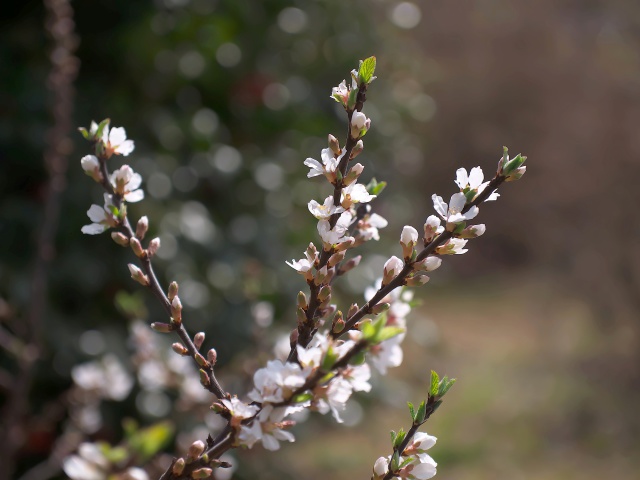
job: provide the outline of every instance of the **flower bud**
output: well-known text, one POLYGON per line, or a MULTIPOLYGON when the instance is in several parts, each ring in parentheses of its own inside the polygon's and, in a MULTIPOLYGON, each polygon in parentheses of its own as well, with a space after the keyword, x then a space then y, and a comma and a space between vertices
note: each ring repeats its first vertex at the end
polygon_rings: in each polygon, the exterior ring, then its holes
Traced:
POLYGON ((296 312, 298 324, 302 324, 306 323, 307 319, 306 315, 306 311, 301 308, 297 308, 296 312))
POLYGON ((132 264, 128 264, 128 268, 129 268, 131 274, 131 278, 138 282, 139 283, 144 286, 148 286, 149 284, 149 280, 147 276, 143 273, 141 269, 136 266, 132 264))
POLYGON ((200 349, 205 339, 205 333, 203 332, 199 332, 195 334, 194 339, 194 344, 196 348, 196 349, 200 349))
POLYGON ((359 309, 358 305, 359 304, 355 303, 351 305, 347 313, 347 318, 350 319, 359 309))
POLYGON ((129 238, 120 232, 112 232, 111 234, 111 238, 112 238, 114 242, 121 246, 125 247, 129 245, 129 238))
POLYGON ((404 259, 408 261, 412 257, 414 249, 418 239, 418 232, 414 227, 410 226, 404 226, 401 234, 400 243, 402 247, 404 259))
POLYGON ((179 287, 178 286, 177 282, 174 281, 170 283, 168 290, 168 298, 171 302, 177 296, 179 287))
POLYGON ((205 450, 205 445, 203 441, 197 440, 191 444, 188 450, 187 461, 192 461, 199 457, 205 450))
POLYGON ((171 325, 165 323, 155 322, 151 324, 151 328, 156 331, 160 333, 169 333, 174 330, 173 329, 171 325))
POLYGON ((156 237, 149 242, 148 247, 148 253, 150 256, 154 256, 160 247, 161 241, 160 243, 160 238, 156 237))
POLYGON ((324 285, 320 290, 318 294, 318 299, 322 302, 331 296, 331 287, 328 285, 324 285))
POLYGON ((142 216, 138 221, 136 227, 136 237, 140 240, 144 239, 146 233, 148 229, 149 225, 148 217, 146 216, 142 216))
POLYGON ((297 343, 299 336, 299 332, 297 328, 296 328, 291 331, 289 339, 290 340, 290 344, 291 346, 295 346, 297 343))
POLYGON ((486 230, 485 224, 476 224, 478 225, 473 225, 466 228, 459 234, 459 238, 467 239, 476 238, 484 234, 486 230))
POLYGON ((346 252, 344 251, 339 251, 330 257, 327 264, 329 267, 333 267, 337 265, 339 263, 345 258, 346 252))
POLYGON ((140 242, 137 238, 133 237, 132 237, 129 242, 132 249, 132 250, 136 256, 140 258, 144 257, 145 253, 144 249, 142 247, 140 242))
POLYGON ((413 268, 417 271, 431 271, 435 270, 441 266, 442 260, 441 258, 434 256, 428 256, 427 258, 419 262, 414 263, 413 268))
POLYGON ((342 275, 348 272, 358 266, 361 260, 362 256, 358 254, 358 256, 352 258, 343 264, 342 264, 338 273, 340 275, 342 275))
POLYGON ((206 360, 200 353, 196 353, 194 356, 194 358, 200 367, 207 367, 209 366, 206 360))
POLYGON ((334 136, 330 134, 328 136, 328 145, 331 150, 335 155, 339 155, 341 154, 341 150, 338 139, 334 136))
POLYGON ((402 260, 395 256, 393 256, 387 260, 384 265, 384 268, 382 284, 384 286, 388 284, 402 271, 404 264, 402 260))
POLYGON ((297 300, 297 304, 298 308, 300 308, 304 310, 307 310, 308 306, 307 296, 301 291, 298 293, 297 300))
POLYGON ((172 343, 172 347, 173 351, 183 356, 184 356, 188 355, 188 351, 186 347, 180 343, 172 343))
POLYGON ((350 125, 350 129, 351 137, 355 139, 359 138, 362 136, 364 136, 370 127, 371 122, 369 118, 367 118, 365 114, 358 111, 354 111, 352 116, 350 125))
POLYGON ((376 305, 371 308, 371 314, 377 315, 386 311, 390 309, 390 303, 381 303, 376 305))
POLYGON ((85 155, 81 160, 81 165, 86 174, 92 178, 95 182, 102 183, 104 177, 103 176, 100 170, 100 164, 98 158, 94 155, 85 155))
POLYGON ((346 250, 354 245, 355 241, 354 237, 347 237, 347 239, 342 242, 337 244, 335 248, 335 251, 341 251, 346 250))
POLYGON ((217 352, 216 350, 212 348, 207 353, 207 359, 209 363, 213 368, 217 362, 217 352))
POLYGON ((525 174, 527 166, 521 166, 516 169, 510 174, 506 177, 505 182, 509 182, 518 180, 525 174))
POLYGON ((353 165, 343 180, 343 186, 347 186, 355 182, 363 172, 364 166, 358 162, 357 164, 353 165))
POLYGON ((405 284, 410 287, 415 287, 423 285, 427 283, 430 279, 430 277, 426 275, 422 274, 422 275, 418 274, 409 278, 405 281, 405 284))
POLYGON ((440 218, 433 215, 430 215, 427 219, 424 225, 424 240, 425 244, 430 243, 434 239, 437 234, 440 227, 441 222, 440 218))
POLYGON ((174 463, 172 469, 172 473, 175 475, 181 475, 184 470, 185 466, 186 463, 184 458, 178 458, 174 463))
POLYGON ((326 278, 328 274, 328 269, 326 265, 317 271, 314 281, 314 285, 318 286, 324 283, 326 278))
POLYGON ((353 148, 351 154, 350 159, 353 159, 357 157, 363 150, 363 140, 359 140, 353 148))
POLYGON ((332 332, 337 334, 338 333, 342 332, 345 326, 345 322, 344 321, 342 311, 338 310, 335 315, 332 322, 332 332))
POLYGON ((173 299, 171 303, 171 312, 173 320, 178 324, 180 324, 182 319, 181 315, 182 309, 182 305, 180 300, 178 296, 176 295, 173 299))
POLYGON ((213 470, 210 468, 201 468, 196 470, 195 470, 191 473, 191 477, 194 479, 203 479, 211 477, 213 470))
POLYGON ((388 470, 388 464, 389 462, 387 458, 383 457, 379 457, 375 462, 373 470, 376 480, 383 478, 387 474, 388 470))

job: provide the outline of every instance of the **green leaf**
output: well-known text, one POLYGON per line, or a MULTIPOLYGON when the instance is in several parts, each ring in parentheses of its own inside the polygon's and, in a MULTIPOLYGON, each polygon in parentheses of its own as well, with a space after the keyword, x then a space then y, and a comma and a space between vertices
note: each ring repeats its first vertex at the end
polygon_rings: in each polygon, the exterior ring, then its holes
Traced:
POLYGON ((403 462, 399 465, 399 469, 401 469, 403 468, 415 460, 415 457, 411 456, 405 458, 403 462))
POLYGON ((391 326, 389 327, 385 327, 380 331, 376 337, 376 342, 379 343, 394 337, 401 334, 405 332, 405 329, 400 327, 391 326))
POLYGON ((377 333, 375 328, 372 323, 373 322, 368 321, 367 322, 363 322, 360 326, 360 331, 362 332, 364 340, 370 341, 375 337, 376 333, 377 333))
POLYGON ((411 402, 407 402, 412 420, 415 421, 415 410, 414 406, 411 402))
POLYGON ((429 396, 433 397, 437 395, 439 390, 439 384, 440 380, 438 374, 434 371, 432 369, 431 374, 429 396))
POLYGON ((394 473, 395 472, 399 470, 399 461, 400 455, 398 451, 396 451, 392 454, 391 463, 391 469, 394 473))
POLYGON ((393 446, 395 448, 399 447, 400 445, 404 440, 406 436, 406 432, 402 429, 400 429, 400 430, 397 434, 394 441, 393 446))
POLYGON ((372 56, 364 60, 360 65, 358 73, 358 77, 360 82, 365 84, 369 84, 374 78, 373 76, 375 72, 376 64, 376 57, 372 56))
POLYGON ((426 402, 422 401, 416 413, 416 417, 414 421, 415 424, 420 424, 424 423, 425 418, 426 414, 426 402))
POLYGON ((82 135, 85 140, 89 140, 90 135, 89 131, 85 128, 83 127, 79 127, 78 130, 82 135))
POLYGON ((391 441, 392 445, 396 444, 395 443, 395 440, 397 433, 393 430, 390 431, 391 441))
POLYGON ((502 175, 508 175, 514 171, 521 166, 525 162, 527 157, 523 157, 520 153, 517 156, 510 160, 504 165, 502 175))
POLYGON ((356 366, 364 364, 366 360, 366 355, 364 351, 361 351, 354 355, 349 362, 349 365, 353 365, 356 366))
POLYGON ((322 367, 321 367, 323 370, 330 371, 335 363, 338 359, 338 355, 334 348, 330 347, 327 352, 322 362, 322 367))
POLYGON ((306 392, 308 393, 302 393, 297 395, 292 398, 292 402, 295 403, 300 403, 304 402, 313 398, 313 394, 306 392))
POLYGON ((358 92, 358 88, 357 88, 350 90, 348 99, 347 104, 347 109, 352 110, 355 106, 358 92))
POLYGON ((100 122, 94 138, 97 139, 101 139, 104 129, 108 126, 110 122, 110 121, 109 117, 100 122))
POLYGON ((455 383, 457 379, 449 379, 445 376, 439 387, 438 396, 440 397, 444 396, 455 383))
POLYGON ((372 179, 366 187, 368 192, 369 193, 373 195, 379 195, 385 188, 387 184, 386 182, 379 182, 374 178, 372 178, 372 179))
POLYGON ((168 422, 161 422, 151 426, 140 430, 136 432, 128 439, 128 443, 131 449, 138 455, 144 459, 147 459, 153 456, 169 444, 174 432, 174 428, 172 424, 168 422))

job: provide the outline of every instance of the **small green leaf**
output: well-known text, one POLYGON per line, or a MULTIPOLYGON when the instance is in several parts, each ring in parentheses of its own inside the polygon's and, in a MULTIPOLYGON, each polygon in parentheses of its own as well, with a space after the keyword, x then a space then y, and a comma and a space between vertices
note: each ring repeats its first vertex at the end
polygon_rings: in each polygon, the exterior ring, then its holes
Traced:
POLYGON ((393 446, 395 448, 399 447, 400 445, 404 440, 406 436, 406 432, 402 429, 400 429, 400 430, 397 434, 394 441, 393 446))
POLYGON ((416 417, 414 421, 414 424, 421 424, 424 422, 426 414, 426 402, 422 401, 416 413, 416 417))
POLYGON ((78 130, 82 135, 85 140, 89 140, 90 136, 90 135, 89 131, 85 128, 83 127, 79 127, 78 130))
POLYGON ((523 157, 520 153, 517 156, 510 160, 504 165, 502 175, 508 175, 514 171, 521 166, 525 162, 527 157, 523 157))
POLYGON ((338 359, 338 355, 334 348, 330 347, 327 352, 324 358, 323 359, 321 368, 326 371, 330 371, 335 363, 338 359))
POLYGON ((366 187, 368 192, 369 193, 373 195, 378 195, 383 191, 387 184, 386 182, 379 182, 374 178, 372 178, 372 179, 366 187))
POLYGON ((138 431, 129 437, 128 442, 131 449, 140 457, 147 459, 151 457, 157 453, 167 445, 173 436, 174 428, 172 424, 168 422, 161 422, 138 431))
POLYGON ((405 458, 403 462, 399 465, 399 469, 401 469, 408 465, 410 463, 414 461, 415 461, 415 457, 411 456, 405 458))
POLYGON ((415 421, 415 410, 414 406, 411 402, 407 402, 412 420, 415 421))
POLYGON ((394 451, 392 455, 391 462, 391 471, 395 472, 399 470, 399 464, 400 454, 398 451, 394 451))
POLYGON ((353 365, 356 366, 364 364, 366 360, 366 355, 364 351, 361 351, 354 355, 349 362, 349 365, 353 365))
POLYGON ((376 330, 372 323, 373 322, 367 321, 366 322, 362 322, 360 326, 360 331, 361 331, 363 335, 363 339, 370 341, 376 336, 376 330))
POLYGON ((401 334, 405 332, 405 329, 400 327, 391 326, 389 327, 384 327, 378 334, 375 339, 377 343, 379 343, 394 337, 401 334))
POLYGON ((376 66, 376 57, 372 56, 364 60, 360 65, 358 73, 358 77, 361 83, 365 84, 369 84, 373 80, 376 66))
POLYGON ((110 122, 110 121, 109 117, 100 122, 94 138, 97 139, 101 139, 103 134, 104 129, 108 126, 110 122))
POLYGON ((295 403, 302 403, 313 398, 313 394, 306 392, 308 393, 302 393, 297 395, 292 398, 292 402, 295 403))
POLYGON ((438 396, 440 397, 444 396, 455 383, 457 379, 447 379, 447 377, 445 377, 445 379, 441 382, 439 387, 438 396))
POLYGON ((433 397, 437 395, 439 390, 439 384, 440 380, 438 374, 434 371, 432 369, 431 374, 429 396, 433 397))
POLYGON ((347 108, 352 111, 355 106, 358 92, 358 88, 357 88, 350 90, 348 99, 347 104, 347 108))
POLYGON ((395 443, 395 440, 397 433, 393 430, 390 431, 391 441, 392 445, 396 444, 395 443))

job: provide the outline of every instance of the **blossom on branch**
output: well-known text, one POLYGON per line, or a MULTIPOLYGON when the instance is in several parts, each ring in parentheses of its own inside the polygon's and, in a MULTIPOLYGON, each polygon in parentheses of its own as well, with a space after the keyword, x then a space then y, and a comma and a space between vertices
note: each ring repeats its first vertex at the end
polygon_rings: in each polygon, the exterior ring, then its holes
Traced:
POLYGON ((108 125, 104 127, 102 138, 102 142, 106 151, 108 156, 116 154, 127 156, 134 150, 134 142, 127 139, 125 129, 121 127, 118 127, 110 129, 108 125))
POLYGON ((82 227, 81 231, 83 233, 92 235, 99 234, 110 228, 116 227, 119 222, 114 213, 115 209, 111 195, 104 193, 104 205, 103 207, 93 204, 87 212, 87 215, 93 223, 82 227))
POLYGON ((139 174, 134 172, 132 168, 127 165, 124 165, 113 172, 110 179, 114 192, 123 197, 125 201, 132 203, 140 201, 144 198, 144 191, 139 188, 143 179, 139 174))
MULTIPOLYGON (((456 178, 455 182, 463 193, 467 194, 468 192, 472 192, 469 199, 471 201, 475 199, 485 189, 489 182, 483 182, 484 178, 484 174, 480 166, 471 169, 469 173, 463 168, 459 168, 456 172, 456 178)), ((494 201, 500 196, 495 190, 485 201, 494 201)))
POLYGON ((352 237, 348 235, 348 228, 351 224, 353 220, 352 212, 346 211, 341 214, 335 225, 332 229, 328 220, 319 220, 317 228, 320 236, 325 244, 332 245, 345 241, 352 237))
POLYGON ((435 194, 432 195, 433 204, 436 211, 447 223, 447 227, 453 226, 461 222, 475 218, 479 212, 478 206, 471 207, 466 213, 462 213, 467 201, 466 197, 462 191, 451 196, 449 204, 444 202, 443 198, 435 194))
POLYGON ((318 220, 325 220, 335 213, 340 213, 344 212, 344 208, 340 206, 335 207, 333 196, 329 196, 325 199, 324 204, 319 204, 316 200, 311 200, 308 204, 308 208, 311 214, 315 216, 318 220))

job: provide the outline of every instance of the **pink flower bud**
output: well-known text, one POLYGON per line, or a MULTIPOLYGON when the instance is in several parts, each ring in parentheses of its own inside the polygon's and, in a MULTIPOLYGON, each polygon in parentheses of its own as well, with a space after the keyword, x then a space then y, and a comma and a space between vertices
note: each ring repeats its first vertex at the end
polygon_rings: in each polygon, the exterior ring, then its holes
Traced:
POLYGON ((139 283, 144 286, 148 286, 149 284, 149 280, 147 276, 143 273, 141 269, 136 266, 132 264, 128 264, 128 267, 130 271, 132 279, 133 279, 139 283))
POLYGON ((353 159, 357 157, 363 150, 363 140, 359 140, 353 148, 351 154, 350 159, 353 159))
POLYGON ((183 356, 188 355, 188 351, 186 347, 180 343, 173 343, 172 346, 173 351, 183 356))
POLYGON ((402 260, 395 256, 393 256, 385 262, 384 269, 382 285, 387 285, 392 280, 400 273, 403 268, 404 264, 402 260))
POLYGON ((136 228, 136 237, 140 240, 144 239, 144 237, 148 229, 149 225, 148 217, 146 216, 142 216, 137 223, 136 228))
POLYGON ((154 256, 160 247, 161 241, 160 243, 160 238, 156 237, 149 242, 148 249, 148 253, 150 256, 154 256))
POLYGON ((216 350, 212 348, 207 353, 207 359, 211 366, 213 366, 216 364, 217 360, 217 354, 216 350))
POLYGON ((174 301, 172 300, 177 296, 179 287, 178 286, 177 282, 174 281, 170 283, 168 290, 168 297, 170 301, 174 301))
POLYGON ((136 238, 132 237, 129 242, 132 249, 132 250, 137 257, 141 258, 145 256, 145 252, 141 245, 140 241, 136 238))
POLYGON ((418 275, 411 277, 406 280, 406 285, 410 287, 415 287, 423 285, 427 283, 430 279, 431 278, 426 275, 418 275))
POLYGON ((191 477, 194 479, 203 479, 211 477, 213 470, 210 468, 201 468, 196 470, 195 470, 191 473, 191 477))
POLYGON ((171 325, 165 323, 155 322, 151 324, 151 328, 156 331, 160 333, 169 333, 174 330, 173 329, 171 325))
POLYGON ((204 452, 205 446, 204 442, 197 440, 191 444, 188 450, 188 459, 195 459, 197 458, 204 452))
POLYGON ((328 136, 328 145, 332 152, 336 155, 340 155, 341 151, 341 150, 338 139, 334 136, 330 134, 328 136))
POLYGON ((180 324, 182 319, 181 315, 182 309, 182 305, 180 300, 178 296, 176 295, 173 299, 171 303, 171 311, 173 320, 177 323, 180 324))
POLYGON ((205 333, 203 332, 199 332, 195 334, 194 339, 194 344, 197 349, 200 349, 205 339, 205 333))
POLYGON ((125 247, 129 245, 129 239, 125 235, 120 232, 112 232, 111 234, 111 238, 112 238, 114 242, 121 246, 125 247))
POLYGON ((414 264, 414 270, 419 271, 423 270, 426 271, 431 271, 435 270, 441 266, 442 260, 441 258, 434 256, 430 256, 425 259, 421 261, 414 264))
POLYGON ((175 475, 181 475, 184 470, 185 466, 186 463, 184 458, 178 458, 174 463, 172 469, 172 473, 175 475))

